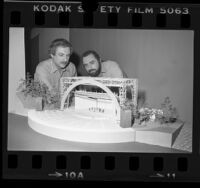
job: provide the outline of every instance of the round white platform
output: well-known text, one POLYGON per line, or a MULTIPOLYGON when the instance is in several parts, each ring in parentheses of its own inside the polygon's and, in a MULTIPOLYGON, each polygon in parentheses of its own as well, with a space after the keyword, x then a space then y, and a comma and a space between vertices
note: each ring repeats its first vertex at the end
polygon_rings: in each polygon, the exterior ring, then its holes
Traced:
POLYGON ((78 111, 78 112, 73 109, 67 109, 63 111, 57 110, 48 110, 42 111, 28 110, 28 123, 31 128, 40 133, 49 136, 56 138, 65 140, 78 142, 97 143, 111 143, 130 142, 134 141, 135 135, 135 131, 131 128, 122 128, 118 125, 112 120, 102 115, 94 116, 93 112, 89 114, 84 112, 78 111))

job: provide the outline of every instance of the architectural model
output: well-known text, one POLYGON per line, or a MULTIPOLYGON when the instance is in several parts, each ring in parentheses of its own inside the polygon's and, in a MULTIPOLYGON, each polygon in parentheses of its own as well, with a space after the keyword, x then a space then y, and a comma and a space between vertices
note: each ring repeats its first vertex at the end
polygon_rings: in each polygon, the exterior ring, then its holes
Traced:
POLYGON ((45 110, 43 111, 29 110, 28 115, 28 123, 33 129, 43 134, 57 138, 72 141, 94 143, 109 143, 132 142, 141 142, 149 144, 160 145, 166 147, 171 147, 173 142, 176 138, 183 124, 177 122, 175 126, 171 125, 167 126, 153 124, 147 127, 135 125, 133 120, 136 114, 137 107, 138 87, 138 79, 114 78, 84 77, 65 77, 60 79, 60 94, 61 98, 60 109, 56 110, 45 110))
MULTIPOLYGON (((64 110, 64 105, 69 106, 69 98, 71 91, 76 90, 74 91, 75 105, 75 110, 81 110, 86 113, 87 112, 96 112, 93 116, 105 115, 105 117, 115 120, 117 124, 123 126, 123 122, 121 121, 121 117, 124 112, 125 114, 125 108, 126 108, 125 104, 129 99, 129 104, 133 105, 132 110, 134 115, 136 113, 137 99, 138 86, 137 79, 131 79, 101 78, 75 77, 77 78, 62 78, 60 86, 61 96, 61 110, 64 110), (88 91, 88 87, 89 86, 89 90, 97 88, 102 90, 101 92, 93 91, 88 91), (84 90, 75 89, 75 88, 79 86, 83 86, 84 90), (110 91, 113 86, 116 90, 116 92, 110 91), (127 97, 127 92, 131 93, 130 94, 130 98, 127 97)), ((132 114, 131 112, 129 119, 130 119, 132 114)))
POLYGON ((126 79, 108 78, 74 77, 65 77, 60 79, 60 86, 61 104, 59 110, 47 110, 43 111, 29 110, 28 115, 28 121, 30 126, 35 130, 46 135, 62 139, 81 142, 102 143, 108 143, 129 142, 134 141, 134 131, 132 128, 132 118, 136 111, 137 101, 138 83, 137 79, 126 79), (126 103, 128 99, 130 104, 132 104, 132 108, 126 109, 126 103), (74 102, 72 106, 71 98, 72 98, 74 102), (114 86, 115 92, 111 90, 114 86), (129 93, 129 99, 127 98, 129 93))

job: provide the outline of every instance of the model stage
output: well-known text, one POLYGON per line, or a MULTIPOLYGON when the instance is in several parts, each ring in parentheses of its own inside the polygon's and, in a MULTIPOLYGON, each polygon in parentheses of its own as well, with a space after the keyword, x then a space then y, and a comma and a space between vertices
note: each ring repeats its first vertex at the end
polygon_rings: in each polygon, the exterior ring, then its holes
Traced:
POLYGON ((134 141, 134 130, 131 128, 122 128, 118 126, 116 122, 110 119, 103 117, 104 116, 95 117, 93 113, 87 113, 79 111, 74 112, 74 109, 67 109, 63 111, 58 110, 54 111, 51 110, 41 111, 30 110, 28 113, 28 122, 31 128, 40 133, 60 139, 72 141, 82 142, 97 143, 111 143, 130 142, 134 141))
POLYGON ((99 143, 111 143, 134 142, 138 142, 168 147, 172 146, 182 127, 183 123, 179 122, 172 125, 164 126, 154 124, 146 126, 135 125, 129 128, 123 128, 118 126, 116 122, 110 119, 103 116, 95 117, 93 113, 86 113, 83 111, 74 111, 74 109, 67 109, 63 111, 58 110, 52 111, 54 110, 39 111, 33 110, 29 110, 28 115, 28 122, 30 127, 36 131, 45 135, 53 137, 60 139, 78 142, 99 143))
POLYGON ((167 147, 171 147, 181 129, 183 124, 182 122, 177 122, 172 124, 164 125, 156 123, 152 123, 142 126, 133 121, 133 119, 136 113, 138 85, 137 79, 123 79, 74 77, 72 78, 61 78, 60 88, 61 102, 60 109, 54 110, 48 110, 38 111, 33 109, 28 111, 28 122, 30 127, 39 133, 60 139, 78 142, 97 143, 111 143, 134 142, 140 142, 167 147), (100 91, 88 91, 88 85, 91 90, 91 87, 97 87, 101 89, 100 91), (74 105, 70 105, 71 97, 73 97, 74 105), (119 90, 114 92, 110 88, 114 87, 119 90), (84 86, 85 89, 80 89, 80 86, 84 86))
POLYGON ((60 109, 56 110, 42 110, 44 111, 29 110, 28 115, 28 120, 30 127, 39 132, 46 135, 61 139, 80 142, 101 143, 112 143, 129 142, 134 141, 134 131, 131 127, 131 123, 132 113, 135 113, 135 108, 137 104, 137 79, 128 79, 94 78, 76 77, 70 78, 61 78, 60 88, 61 94, 61 104, 60 109), (130 110, 123 109, 126 99, 128 89, 130 89, 131 97, 131 101, 135 106, 130 110), (117 93, 112 92, 109 87, 113 87, 113 86, 119 88, 117 93), (101 92, 96 92, 88 91, 88 88, 101 89, 101 92), (74 105, 70 107, 70 98, 73 94, 74 100, 74 105), (126 129, 122 128, 128 124, 129 124, 126 129), (81 87, 85 90, 76 89, 81 87), (123 119, 125 115, 127 118, 123 119))

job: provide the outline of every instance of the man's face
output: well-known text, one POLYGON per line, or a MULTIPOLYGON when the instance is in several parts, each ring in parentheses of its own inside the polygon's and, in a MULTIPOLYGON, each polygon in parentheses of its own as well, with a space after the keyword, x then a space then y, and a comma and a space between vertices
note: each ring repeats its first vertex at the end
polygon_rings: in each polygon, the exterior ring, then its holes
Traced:
POLYGON ((69 64, 69 60, 71 53, 70 54, 70 49, 71 48, 67 47, 58 46, 56 49, 55 54, 51 54, 51 56, 53 60, 53 61, 58 68, 63 69, 69 64))
POLYGON ((94 76, 92 77, 98 76, 100 67, 100 63, 95 57, 93 54, 89 54, 88 56, 83 57, 83 65, 90 76, 94 76))

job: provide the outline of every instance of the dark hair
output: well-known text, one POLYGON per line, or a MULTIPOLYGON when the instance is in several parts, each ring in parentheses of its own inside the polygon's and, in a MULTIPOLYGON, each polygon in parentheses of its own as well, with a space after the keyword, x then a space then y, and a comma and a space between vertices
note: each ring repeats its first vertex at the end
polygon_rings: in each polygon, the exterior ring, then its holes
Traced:
POLYGON ((82 58, 87 56, 91 54, 99 61, 100 61, 100 57, 98 53, 96 51, 92 50, 89 50, 87 51, 82 54, 82 58))
POLYGON ((72 49, 73 51, 71 43, 69 42, 65 39, 59 38, 60 39, 56 39, 52 41, 50 46, 49 47, 49 51, 48 49, 49 55, 52 54, 54 55, 57 47, 60 46, 65 47, 69 47, 70 49, 70 54, 72 54, 72 49))

